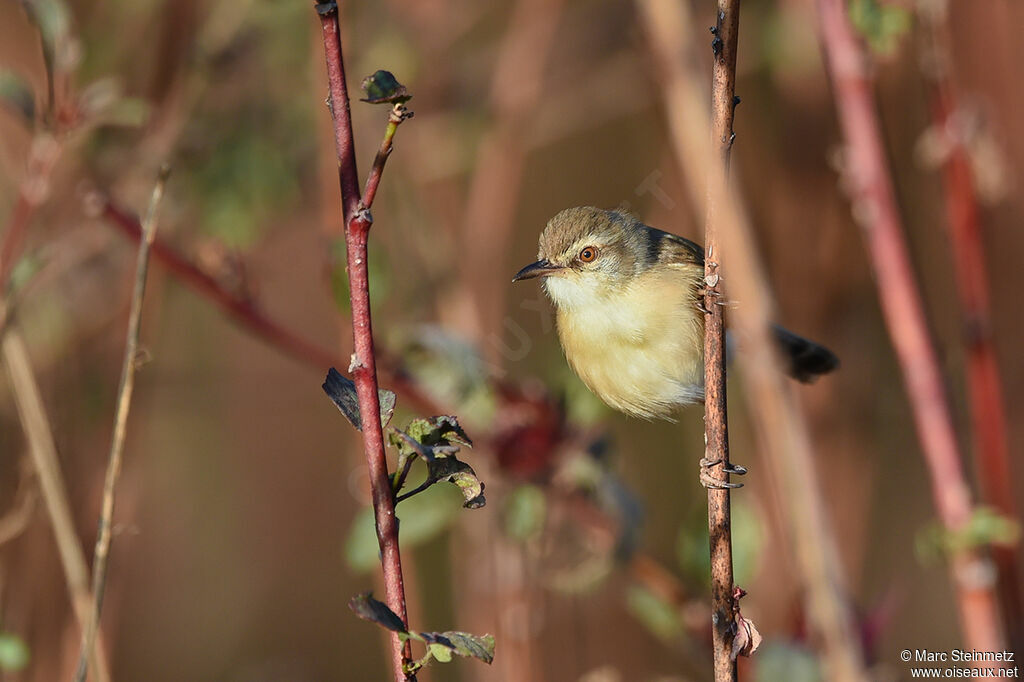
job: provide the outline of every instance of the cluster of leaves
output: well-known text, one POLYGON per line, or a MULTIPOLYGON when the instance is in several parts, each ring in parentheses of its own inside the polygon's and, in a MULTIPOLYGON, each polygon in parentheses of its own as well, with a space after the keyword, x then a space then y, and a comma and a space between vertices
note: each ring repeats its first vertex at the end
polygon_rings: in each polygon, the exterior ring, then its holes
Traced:
POLYGON ((454 416, 438 416, 425 419, 414 419, 405 431, 394 429, 389 433, 389 442, 398 452, 398 466, 392 482, 398 503, 440 481, 452 482, 463 493, 465 508, 474 509, 484 506, 486 502, 483 492, 484 486, 471 467, 456 457, 461 446, 471 447, 472 443, 454 416), (427 467, 427 476, 420 486, 402 495, 398 495, 412 464, 418 458, 422 458, 427 467))
MULTIPOLYGON (((413 419, 404 430, 393 428, 388 433, 389 444, 398 452, 397 466, 391 477, 392 490, 396 504, 428 489, 442 481, 450 482, 462 493, 465 508, 475 509, 484 506, 483 484, 470 466, 455 457, 461 447, 472 447, 472 442, 453 415, 413 419), (426 469, 425 480, 415 488, 401 495, 413 463, 422 459, 426 469)), ((473 657, 490 664, 493 659, 495 645, 493 635, 478 636, 458 631, 424 632, 409 630, 398 616, 385 604, 372 598, 369 592, 352 598, 349 605, 357 615, 399 634, 402 641, 417 640, 426 646, 425 656, 406 665, 406 674, 413 674, 432 659, 442 662, 450 662, 453 654, 465 657, 473 657)), ((364 423, 360 410, 354 382, 331 367, 322 388, 354 428, 361 431, 364 423)), ((379 389, 380 417, 382 428, 387 428, 395 410, 396 396, 391 390, 379 389)), ((428 511, 438 506, 436 500, 431 500, 428 511)))
MULTIPOLYGON (((465 508, 476 509, 485 505, 484 486, 471 467, 455 457, 462 446, 472 447, 471 441, 454 416, 444 415, 415 419, 403 430, 392 428, 388 435, 389 443, 398 451, 398 461, 395 472, 391 477, 396 503, 409 498, 442 481, 453 483, 463 493, 465 508), (405 484, 413 463, 421 458, 426 466, 426 478, 419 486, 403 494, 399 494, 405 484)), ((362 420, 354 383, 331 367, 322 388, 343 414, 357 430, 362 430, 362 420)), ((386 429, 392 417, 396 402, 395 393, 381 388, 379 394, 381 425, 386 429)))
POLYGON ((420 632, 407 629, 400 618, 385 604, 373 598, 371 593, 363 593, 352 598, 349 603, 350 608, 361 618, 375 623, 398 634, 402 641, 415 640, 425 644, 427 650, 423 657, 407 664, 405 673, 412 674, 429 662, 432 658, 442 663, 451 661, 454 654, 464 657, 474 657, 488 664, 493 662, 495 646, 494 636, 489 635, 479 636, 457 631, 435 632, 420 632))

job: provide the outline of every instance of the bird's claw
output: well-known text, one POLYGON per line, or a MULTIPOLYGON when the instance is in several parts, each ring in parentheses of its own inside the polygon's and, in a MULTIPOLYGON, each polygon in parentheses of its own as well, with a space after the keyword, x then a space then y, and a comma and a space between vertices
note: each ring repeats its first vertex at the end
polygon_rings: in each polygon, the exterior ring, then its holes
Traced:
MULTIPOLYGON (((704 487, 710 489, 737 489, 743 487, 743 483, 735 483, 713 477, 709 469, 723 463, 722 459, 710 460, 706 458, 702 458, 699 463, 701 468, 699 480, 704 487)), ((743 475, 747 473, 747 468, 737 464, 730 463, 726 463, 721 472, 724 475, 743 475)))

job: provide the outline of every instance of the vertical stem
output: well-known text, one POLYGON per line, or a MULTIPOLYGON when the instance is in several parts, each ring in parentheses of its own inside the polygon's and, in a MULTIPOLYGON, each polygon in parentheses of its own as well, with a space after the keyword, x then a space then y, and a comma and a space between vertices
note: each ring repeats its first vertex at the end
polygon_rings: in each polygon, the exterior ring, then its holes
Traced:
MULTIPOLYGON (((729 461, 724 334, 724 309, 721 305, 719 263, 721 256, 719 245, 719 201, 728 196, 726 190, 733 135, 735 73, 740 1, 736 0, 719 0, 714 41, 714 58, 712 80, 712 142, 714 159, 709 172, 705 243, 706 247, 705 270, 707 288, 704 303, 706 309, 704 346, 705 366, 705 461, 715 463, 721 473, 715 477, 728 482, 729 461)), ((708 488, 708 515, 711 567, 714 673, 716 682, 728 682, 737 678, 736 663, 732 656, 734 612, 730 501, 730 491, 726 488, 708 488)))
MULTIPOLYGON (((89 621, 93 601, 89 586, 89 570, 76 532, 52 431, 24 341, 19 330, 12 326, 6 329, 0 344, 0 351, 10 379, 11 388, 28 443, 30 456, 40 481, 44 503, 51 522, 75 616, 84 632, 89 621)), ((100 646, 88 664, 96 682, 109 682, 110 677, 105 655, 100 646)), ((6 304, 0 298, 0 309, 6 304)))
MULTIPOLYGON (((950 144, 942 172, 952 258, 962 314, 973 451, 983 501, 1011 520, 1019 517, 1012 489, 1012 477, 1002 385, 993 337, 989 288, 982 238, 982 225, 975 185, 962 128, 958 123, 959 110, 956 90, 947 60, 951 58, 949 50, 948 19, 944 12, 923 10, 918 13, 925 21, 929 33, 932 68, 925 73, 931 87, 933 126, 950 144)), ((1018 567, 1018 548, 1014 546, 994 546, 992 553, 998 572, 998 588, 1009 644, 1015 650, 1024 650, 1024 625, 1018 567)))
MULTIPOLYGON (((866 55, 853 30, 843 0, 818 0, 819 28, 846 148, 846 165, 854 213, 858 217, 875 272, 883 315, 901 368, 925 462, 930 475, 933 498, 941 523, 951 534, 963 530, 972 515, 972 497, 964 475, 951 414, 932 341, 929 336, 922 302, 914 277, 887 163, 866 66, 866 55)), ((1002 651, 1003 640, 993 588, 992 571, 988 561, 976 547, 966 547, 952 552, 950 568, 967 647, 981 651, 1002 651)))
POLYGON ((92 589, 93 601, 89 619, 83 631, 79 663, 75 676, 76 682, 84 682, 87 672, 87 663, 93 655, 105 591, 109 554, 112 537, 112 524, 116 487, 122 466, 128 414, 130 409, 137 363, 142 310, 147 278, 150 250, 155 237, 157 212, 169 171, 165 166, 159 174, 142 227, 142 237, 140 242, 118 395, 112 441, 108 459, 93 564, 92 589))
POLYGON ((336 149, 338 160, 339 179, 343 205, 343 216, 346 229, 356 212, 361 199, 359 187, 350 109, 343 59, 337 6, 320 15, 325 51, 329 88, 329 105, 334 125, 336 149))
MULTIPOLYGON (((350 367, 356 388, 362 422, 362 434, 371 486, 376 528, 381 557, 387 606, 408 626, 408 620, 399 544, 398 525, 394 509, 394 495, 388 474, 380 412, 369 294, 367 244, 372 218, 368 209, 362 205, 358 183, 351 121, 336 6, 320 12, 325 49, 341 189, 355 352, 350 367)), ((396 632, 392 633, 394 677, 397 682, 407 679, 403 666, 411 660, 411 648, 408 642, 403 646, 396 632)), ((386 154, 379 165, 382 170, 386 154)), ((389 136, 394 132, 389 123, 389 136)))
MULTIPOLYGON (((761 446, 774 477, 787 492, 783 511, 791 530, 792 547, 810 625, 816 641, 823 643, 819 654, 825 679, 841 682, 862 682, 867 679, 853 617, 848 603, 842 567, 814 471, 814 459, 807 430, 795 400, 778 368, 780 364, 769 330, 773 307, 747 218, 739 201, 729 201, 723 181, 696 188, 694 180, 707 172, 707 139, 694 131, 706 131, 710 124, 700 83, 702 77, 689 42, 681 39, 695 23, 689 15, 688 4, 670 0, 638 0, 652 47, 662 71, 676 156, 689 182, 691 197, 708 190, 717 209, 717 236, 729 258, 730 275, 728 285, 729 294, 742 302, 732 321, 734 331, 743 339, 744 351, 737 358, 743 367, 746 397, 761 446)), ((724 174, 716 173, 713 178, 724 178, 724 174)))

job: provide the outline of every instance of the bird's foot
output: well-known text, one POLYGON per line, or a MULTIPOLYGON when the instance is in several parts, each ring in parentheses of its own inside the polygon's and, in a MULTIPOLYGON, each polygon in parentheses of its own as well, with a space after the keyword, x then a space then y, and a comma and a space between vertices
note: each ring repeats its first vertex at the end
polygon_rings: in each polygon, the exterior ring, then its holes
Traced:
MULTIPOLYGON (((734 483, 723 479, 715 478, 711 473, 710 469, 723 463, 723 459, 710 460, 706 458, 702 458, 699 462, 700 468, 700 475, 699 480, 704 487, 710 489, 737 489, 743 487, 742 483, 734 483)), ((721 471, 722 475, 742 475, 746 474, 748 470, 741 465, 726 462, 721 471)))

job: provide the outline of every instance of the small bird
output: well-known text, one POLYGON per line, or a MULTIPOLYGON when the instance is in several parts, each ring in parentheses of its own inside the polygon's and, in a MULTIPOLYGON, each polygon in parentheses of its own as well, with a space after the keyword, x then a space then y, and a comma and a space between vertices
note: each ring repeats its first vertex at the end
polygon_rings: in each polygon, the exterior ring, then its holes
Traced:
MULTIPOLYGON (((587 207, 566 208, 551 219, 540 236, 538 260, 517 272, 512 282, 543 277, 543 287, 555 306, 558 335, 569 364, 591 391, 616 410, 645 419, 671 419, 675 411, 682 406, 703 400, 704 251, 696 242, 647 226, 628 213, 587 207)), ((837 357, 824 347, 777 326, 772 329, 790 375, 804 383, 839 366, 837 357)))

